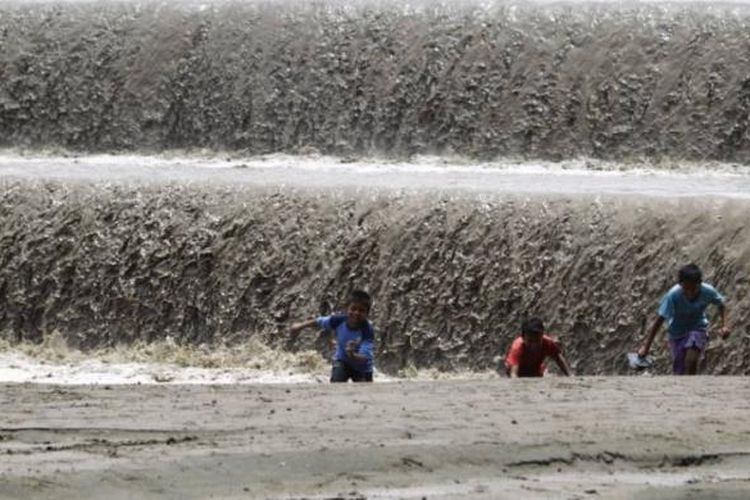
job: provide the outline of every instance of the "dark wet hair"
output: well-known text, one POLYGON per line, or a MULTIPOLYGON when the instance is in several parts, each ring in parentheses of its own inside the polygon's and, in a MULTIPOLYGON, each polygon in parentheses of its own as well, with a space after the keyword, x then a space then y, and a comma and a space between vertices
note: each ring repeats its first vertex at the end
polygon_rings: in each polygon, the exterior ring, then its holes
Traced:
POLYGON ((700 284, 702 281, 702 273, 699 267, 695 263, 691 263, 686 265, 679 269, 678 274, 678 282, 683 283, 700 284))
POLYGON ((371 297, 366 291, 357 289, 350 292, 348 300, 346 305, 356 304, 365 306, 369 313, 371 307, 372 301, 371 297))
POLYGON ((540 335, 544 333, 544 325, 541 319, 537 317, 533 317, 528 319, 523 322, 521 327, 522 335, 540 335))

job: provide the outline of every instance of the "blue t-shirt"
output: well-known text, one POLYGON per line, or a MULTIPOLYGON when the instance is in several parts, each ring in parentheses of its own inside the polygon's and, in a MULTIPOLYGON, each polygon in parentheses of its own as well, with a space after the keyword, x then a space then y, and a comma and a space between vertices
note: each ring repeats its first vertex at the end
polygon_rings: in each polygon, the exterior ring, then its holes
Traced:
POLYGON ((668 321, 669 338, 674 339, 682 338, 692 331, 699 330, 706 330, 709 324, 705 311, 710 304, 724 305, 724 298, 717 290, 710 285, 702 283, 700 291, 695 300, 690 301, 686 298, 680 285, 675 285, 662 298, 658 313, 663 318, 668 321))
POLYGON ((326 316, 317 318, 317 323, 320 328, 326 330, 331 330, 335 332, 337 345, 334 357, 334 361, 338 361, 357 371, 364 373, 369 373, 373 371, 374 331, 372 324, 367 321, 357 329, 352 329, 347 325, 347 315, 336 315, 334 316, 326 316), (357 352, 361 355, 367 358, 367 362, 357 362, 348 357, 346 353, 346 344, 351 341, 355 341, 358 345, 357 352))

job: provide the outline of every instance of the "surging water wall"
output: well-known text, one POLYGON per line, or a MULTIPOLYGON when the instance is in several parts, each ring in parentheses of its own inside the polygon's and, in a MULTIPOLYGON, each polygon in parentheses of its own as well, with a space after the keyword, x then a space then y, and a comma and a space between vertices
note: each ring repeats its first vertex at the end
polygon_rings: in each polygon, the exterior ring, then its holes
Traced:
POLYGON ((287 329, 290 322, 337 310, 352 287, 366 287, 374 296, 373 318, 378 332, 377 356, 380 368, 391 373, 408 366, 448 369, 488 369, 514 338, 525 314, 541 314, 552 333, 559 336, 578 374, 611 374, 625 371, 623 353, 637 346, 646 322, 653 319, 659 298, 673 282, 677 267, 693 259, 703 267, 707 278, 728 296, 734 333, 729 342, 711 341, 706 370, 715 373, 750 373, 750 250, 747 201, 637 198, 470 196, 434 193, 414 195, 371 191, 313 192, 174 185, 60 183, 4 180, 0 192, 0 330, 6 339, 36 341, 53 334, 63 335, 71 345, 88 348, 162 340, 169 336, 183 345, 237 343, 252 338, 282 350, 316 348, 325 353, 327 340, 313 331, 292 343, 287 329))
POLYGON ((613 159, 672 159, 750 161, 750 66, 749 7, 730 3, 664 4, 551 3, 467 2, 452 7, 431 2, 362 2, 347 6, 345 2, 228 2, 76 2, 60 4, 5 2, 0 7, 0 146, 61 147, 90 151, 209 147, 255 153, 313 151, 337 154, 383 154, 450 153, 479 157, 516 156, 555 159, 583 156, 613 159))

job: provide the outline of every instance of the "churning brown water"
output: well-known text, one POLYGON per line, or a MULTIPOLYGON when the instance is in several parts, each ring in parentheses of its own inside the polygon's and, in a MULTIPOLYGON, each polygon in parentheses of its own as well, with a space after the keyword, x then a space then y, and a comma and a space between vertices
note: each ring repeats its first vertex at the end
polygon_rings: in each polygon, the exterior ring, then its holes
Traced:
MULTIPOLYGON (((351 287, 367 287, 375 297, 373 316, 378 330, 379 368, 394 373, 404 367, 488 370, 516 333, 524 314, 541 314, 560 338, 579 373, 616 373, 625 370, 622 353, 633 347, 680 263, 700 261, 709 280, 729 296, 736 335, 727 342, 715 341, 709 351, 708 370, 725 373, 746 373, 750 364, 747 294, 750 276, 746 199, 726 196, 647 196, 640 194, 525 194, 520 183, 516 194, 502 190, 414 188, 395 176, 375 190, 365 170, 360 187, 354 186, 359 166, 351 165, 350 182, 308 188, 304 179, 332 175, 298 167, 286 169, 287 183, 265 181, 262 168, 226 168, 223 175, 236 174, 236 183, 206 181, 206 168, 199 174, 187 167, 159 180, 146 169, 125 179, 103 180, 96 165, 88 165, 90 179, 47 159, 51 180, 38 171, 33 179, 5 176, 0 203, 1 300, 3 307, 0 326, 8 339, 37 341, 57 331, 73 345, 87 348, 172 339, 187 345, 241 342, 251 337, 277 349, 327 349, 326 340, 312 333, 293 344, 287 332, 289 322, 338 308, 351 287), (67 181, 59 170, 74 172, 67 181)), ((550 175, 527 176, 527 183, 551 182, 550 175)), ((697 185, 701 177, 686 177, 697 185)))
POLYGON ((748 122, 750 99, 748 6, 741 3, 579 3, 461 2, 457 4, 384 2, 132 2, 4 2, 0 8, 0 146, 60 145, 80 150, 149 149, 204 146, 260 153, 316 149, 326 153, 351 154, 455 153, 483 158, 512 155, 556 159, 572 157, 714 159, 746 162, 750 157, 748 122))

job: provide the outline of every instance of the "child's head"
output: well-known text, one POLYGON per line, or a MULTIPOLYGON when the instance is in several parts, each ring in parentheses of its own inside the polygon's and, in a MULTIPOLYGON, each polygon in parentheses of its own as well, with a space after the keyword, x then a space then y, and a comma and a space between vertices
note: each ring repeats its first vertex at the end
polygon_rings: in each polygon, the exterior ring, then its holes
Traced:
POLYGON ((366 292, 362 290, 355 290, 350 293, 347 303, 347 314, 349 322, 351 326, 357 326, 366 321, 370 310, 372 301, 370 295, 366 292))
POLYGON ((542 344, 541 343, 544 332, 544 325, 541 319, 537 317, 533 317, 526 320, 522 323, 522 335, 525 344, 534 345, 542 344))
POLYGON ((678 272, 678 282, 682 289, 684 294, 688 299, 692 299, 698 296, 702 280, 702 273, 699 267, 696 264, 692 263, 681 267, 678 272))

